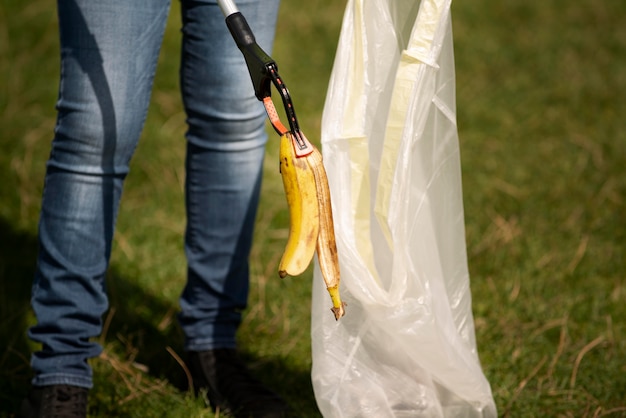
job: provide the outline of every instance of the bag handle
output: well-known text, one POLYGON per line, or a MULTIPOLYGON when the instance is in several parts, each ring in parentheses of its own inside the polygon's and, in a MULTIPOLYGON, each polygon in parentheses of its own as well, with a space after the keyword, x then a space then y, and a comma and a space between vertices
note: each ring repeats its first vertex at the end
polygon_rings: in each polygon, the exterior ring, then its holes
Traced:
POLYGON ((412 92, 419 86, 428 87, 423 85, 424 74, 426 67, 438 69, 437 62, 442 45, 441 40, 452 0, 422 0, 411 34, 407 47, 401 54, 396 75, 387 121, 376 194, 375 213, 387 239, 389 246, 393 249, 393 238, 389 220, 391 203, 400 203, 394 201, 394 187, 398 160, 406 157, 408 144, 403 144, 404 130, 412 92))

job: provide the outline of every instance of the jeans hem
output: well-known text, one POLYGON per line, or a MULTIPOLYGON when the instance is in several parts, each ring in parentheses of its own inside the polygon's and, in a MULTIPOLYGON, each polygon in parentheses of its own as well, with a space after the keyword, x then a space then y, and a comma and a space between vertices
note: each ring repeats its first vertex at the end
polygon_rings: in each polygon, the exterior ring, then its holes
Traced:
POLYGON ((199 341, 192 341, 185 344, 184 350, 187 352, 198 352, 217 349, 237 349, 236 343, 229 341, 212 341, 210 342, 198 340, 199 341))
POLYGON ((37 376, 32 379, 32 385, 35 386, 67 385, 75 386, 90 389, 93 387, 93 382, 91 378, 83 376, 68 374, 48 374, 37 376))

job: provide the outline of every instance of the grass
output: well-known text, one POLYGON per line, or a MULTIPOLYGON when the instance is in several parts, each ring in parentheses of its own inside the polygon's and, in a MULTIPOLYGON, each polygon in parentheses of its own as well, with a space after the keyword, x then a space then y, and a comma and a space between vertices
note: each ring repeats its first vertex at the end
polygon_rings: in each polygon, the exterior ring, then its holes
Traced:
MULTIPOLYGON (((459 135, 461 143, 467 240, 479 353, 502 417, 626 417, 626 162, 625 103, 619 92, 626 91, 626 28, 623 24, 626 3, 607 0, 564 1, 478 0, 453 2, 459 135)), ((89 406, 93 417, 213 417, 186 389, 186 375, 176 359, 182 354, 180 333, 175 318, 185 267, 181 238, 184 226, 183 181, 184 120, 177 87, 178 5, 173 5, 146 127, 126 185, 108 280, 111 306, 102 338, 105 355, 93 361, 97 381, 89 406)), ((0 225, 0 416, 12 417, 29 384, 28 352, 36 348, 26 339, 25 330, 33 321, 28 302, 36 250, 36 228, 44 169, 54 125, 58 71, 56 17, 53 2, 0 0, 0 225)), ((253 253, 250 302, 239 337, 245 355, 261 377, 281 391, 301 417, 319 417, 310 383, 310 271, 301 278, 279 281, 274 271, 287 234, 287 214, 277 168, 277 141, 269 142, 263 192, 253 253), (286 292, 284 300, 273 297, 279 291, 286 292)), ((345 2, 314 0, 306 2, 283 1, 274 56, 291 91, 302 126, 310 139, 319 137, 321 110, 345 2)))

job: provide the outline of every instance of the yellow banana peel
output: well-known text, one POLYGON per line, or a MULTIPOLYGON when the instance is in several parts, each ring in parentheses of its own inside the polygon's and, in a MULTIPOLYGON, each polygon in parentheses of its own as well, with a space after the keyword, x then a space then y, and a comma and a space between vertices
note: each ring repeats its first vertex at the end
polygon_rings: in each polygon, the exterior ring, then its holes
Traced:
POLYGON ((280 141, 280 169, 289 208, 290 220, 290 231, 285 250, 279 265, 279 277, 299 275, 307 268, 315 251, 317 251, 319 266, 333 305, 331 309, 337 321, 345 314, 345 304, 341 299, 339 291, 340 273, 328 181, 321 154, 301 133, 299 140, 308 150, 302 152, 302 144, 298 154, 295 150, 295 140, 290 132, 282 135, 280 141))
POLYGON ((290 227, 288 240, 279 265, 279 274, 281 278, 300 275, 308 266, 314 255, 317 240, 319 233, 319 208, 316 194, 314 174, 305 158, 297 158, 292 143, 291 134, 284 134, 280 140, 280 170, 288 205, 290 220, 290 227))

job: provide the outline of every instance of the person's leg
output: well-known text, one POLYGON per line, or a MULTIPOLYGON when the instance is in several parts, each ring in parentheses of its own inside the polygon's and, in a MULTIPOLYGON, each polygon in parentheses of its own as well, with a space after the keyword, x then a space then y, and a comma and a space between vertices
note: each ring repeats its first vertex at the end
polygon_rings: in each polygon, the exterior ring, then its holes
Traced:
POLYGON ((104 281, 110 253, 118 205, 129 162, 139 137, 148 107, 152 81, 169 7, 169 0, 113 0, 101 1, 79 0, 57 0, 61 46, 61 79, 57 106, 58 118, 46 175, 39 226, 39 253, 32 293, 32 304, 38 323, 29 330, 30 339, 42 344, 42 349, 32 355, 33 386, 67 385, 90 388, 92 384, 91 370, 87 360, 100 354, 101 347, 90 339, 101 332, 101 317, 108 305, 104 281))
MULTIPOLYGON (((181 298, 180 322, 186 337, 185 350, 194 351, 235 347, 235 335, 248 295, 248 260, 259 193, 266 138, 265 122, 266 118, 262 104, 255 97, 252 82, 243 58, 228 30, 221 12, 215 1, 182 0, 183 40, 181 83, 184 104, 188 117, 186 179, 187 224, 185 246, 188 263, 188 281, 181 298)), ((260 46, 269 54, 272 46, 279 0, 249 0, 236 2, 250 25, 260 46)))
MULTIPOLYGON (((182 0, 183 40, 181 86, 189 128, 187 133, 186 188, 187 226, 185 238, 185 249, 188 261, 188 281, 181 298, 180 323, 186 337, 185 346, 188 356, 188 364, 196 389, 204 389, 213 409, 244 417, 283 417, 287 407, 283 400, 253 377, 237 355, 235 335, 247 302, 249 273, 248 261, 259 195, 266 138, 264 107, 254 96, 254 89, 242 55, 228 31, 222 14, 215 1, 182 0)), ((279 0, 237 1, 262 48, 270 54, 279 0)))

